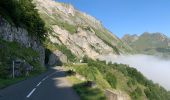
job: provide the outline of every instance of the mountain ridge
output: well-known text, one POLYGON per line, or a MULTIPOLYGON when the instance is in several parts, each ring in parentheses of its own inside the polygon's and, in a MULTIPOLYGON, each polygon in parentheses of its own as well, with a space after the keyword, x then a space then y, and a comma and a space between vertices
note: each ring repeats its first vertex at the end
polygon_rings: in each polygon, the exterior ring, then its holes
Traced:
POLYGON ((169 55, 169 51, 168 48, 170 48, 170 38, 165 35, 162 33, 158 32, 154 33, 144 32, 144 33, 138 36, 139 35, 127 35, 129 34, 123 36, 122 41, 123 41, 127 43, 129 45, 135 50, 139 53, 150 54, 152 55, 165 56, 169 55))
MULTIPOLYGON (((6 0, 0 0, 0 9, 3 9, 3 11, 0 10, 0 14, 4 14, 7 16, 0 17, 0 49, 0 72, 0 88, 16 83, 15 79, 16 80, 21 81, 20 77, 27 78, 28 73, 27 68, 33 71, 30 71, 30 75, 33 75, 34 73, 39 74, 45 71, 45 67, 41 67, 41 62, 44 66, 44 61, 48 66, 62 66, 69 70, 60 70, 64 73, 67 72, 67 75, 64 74, 64 78, 66 76, 77 82, 73 83, 73 87, 80 97, 86 100, 105 100, 107 95, 104 93, 107 88, 113 91, 114 95, 124 98, 122 94, 126 95, 124 100, 147 100, 145 99, 154 100, 169 100, 170 96, 169 92, 165 89, 159 85, 149 80, 141 73, 134 68, 127 65, 108 62, 98 59, 98 56, 104 57, 106 55, 110 55, 116 59, 117 56, 129 54, 133 51, 131 47, 114 35, 103 26, 101 22, 90 16, 86 14, 76 10, 73 6, 67 4, 55 2, 51 0, 34 0, 32 5, 32 0, 8 0, 11 2, 6 2, 6 0), (22 63, 17 69, 17 73, 21 73, 22 76, 19 76, 13 79, 12 81, 11 70, 13 63, 13 59, 22 63), (95 86, 89 86, 89 83, 93 85, 95 86), (45 40, 42 39, 46 36, 45 40), (18 19, 16 22, 15 18, 18 19)), ((51 79, 58 78, 53 73, 48 76, 44 77, 43 81, 53 75, 55 77, 51 79)), ((27 85, 33 86, 35 82, 31 82, 27 85)), ((57 94, 53 91, 52 96, 54 96, 57 94)), ((164 36, 162 36, 160 40, 164 40, 164 36)), ((59 89, 67 88, 65 86, 59 89)), ((44 93, 49 91, 40 91, 44 93)), ((47 89, 51 89, 51 88, 47 86, 47 89)), ((5 94, 9 96, 9 92, 5 94)), ((59 86, 62 82, 59 82, 59 86)), ((40 85, 41 83, 37 84, 40 85)), ((21 88, 22 86, 18 87, 21 88)))
POLYGON ((46 27, 51 31, 48 35, 52 43, 59 44, 67 45, 68 49, 70 49, 74 54, 80 58, 85 55, 95 59, 100 55, 106 55, 110 54, 117 55, 125 53, 132 51, 132 49, 123 42, 116 36, 114 35, 103 26, 102 23, 95 18, 85 13, 83 13, 75 9, 72 5, 68 4, 60 3, 53 0, 34 0, 33 2, 36 4, 42 19, 44 19, 46 23, 46 27))

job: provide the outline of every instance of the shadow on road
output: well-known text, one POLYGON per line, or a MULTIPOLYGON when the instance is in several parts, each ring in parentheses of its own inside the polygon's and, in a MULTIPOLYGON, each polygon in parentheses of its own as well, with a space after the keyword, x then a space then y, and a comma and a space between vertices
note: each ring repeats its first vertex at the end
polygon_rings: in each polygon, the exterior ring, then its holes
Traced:
POLYGON ((61 71, 61 68, 52 67, 54 68, 50 68, 47 72, 40 75, 36 77, 28 79, 19 83, 8 87, 2 90, 0 90, 0 100, 80 100, 78 95, 76 93, 72 88, 68 81, 67 82, 66 76, 66 72, 62 70, 61 71), (27 99, 27 96, 31 93, 34 88, 35 90, 27 99))

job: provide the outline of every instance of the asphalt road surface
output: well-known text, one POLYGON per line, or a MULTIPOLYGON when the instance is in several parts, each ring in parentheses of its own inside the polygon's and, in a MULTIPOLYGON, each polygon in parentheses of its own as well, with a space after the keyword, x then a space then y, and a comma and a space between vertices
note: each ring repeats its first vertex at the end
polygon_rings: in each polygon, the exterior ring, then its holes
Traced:
POLYGON ((43 74, 33 78, 28 79, 19 83, 8 87, 2 90, 0 90, 0 100, 80 100, 79 96, 76 93, 71 87, 71 86, 67 80, 65 76, 66 76, 64 70, 63 72, 60 68, 54 67, 56 68, 51 69, 47 72, 43 74))

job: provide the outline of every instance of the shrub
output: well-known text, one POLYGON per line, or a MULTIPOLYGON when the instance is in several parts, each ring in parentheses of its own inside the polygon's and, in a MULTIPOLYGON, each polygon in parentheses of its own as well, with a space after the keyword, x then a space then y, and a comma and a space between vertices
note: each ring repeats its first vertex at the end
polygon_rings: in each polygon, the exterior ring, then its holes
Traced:
POLYGON ((15 59, 20 58, 18 59, 22 59, 24 60, 33 66, 34 66, 36 72, 40 72, 45 69, 42 69, 43 67, 42 68, 39 62, 40 61, 34 60, 32 59, 36 59, 40 56, 39 55, 36 51, 34 51, 30 48, 26 48, 22 47, 19 43, 13 42, 8 42, 0 39, 0 43, 3 47, 0 48, 0 78, 7 78, 9 75, 10 70, 9 70, 12 65, 12 61, 15 59))
POLYGON ((4 18, 9 21, 9 19, 11 23, 11 21, 17 26, 26 28, 31 36, 34 36, 40 39, 40 40, 44 40, 45 39, 46 31, 44 22, 42 20, 39 15, 37 10, 36 10, 34 5, 32 4, 32 0, 0 0, 0 9, 2 9, 2 11, 0 13, 4 18))
POLYGON ((137 100, 141 97, 139 96, 142 96, 142 91, 140 87, 137 87, 131 94, 131 98, 132 96, 133 100, 137 100))
POLYGON ((111 86, 111 87, 116 89, 117 81, 116 77, 111 73, 107 73, 106 75, 106 79, 111 86))

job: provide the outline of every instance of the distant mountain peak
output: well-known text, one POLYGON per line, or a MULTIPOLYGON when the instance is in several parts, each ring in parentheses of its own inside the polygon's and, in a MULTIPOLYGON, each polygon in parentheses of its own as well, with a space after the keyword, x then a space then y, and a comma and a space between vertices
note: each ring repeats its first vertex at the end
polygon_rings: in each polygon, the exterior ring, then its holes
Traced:
POLYGON ((168 48, 170 47, 170 39, 165 35, 163 33, 157 32, 153 33, 145 32, 139 36, 133 35, 125 35, 122 39, 122 41, 126 42, 128 44, 134 49, 140 53, 152 54, 161 55, 170 55, 169 52, 170 52, 168 48))

